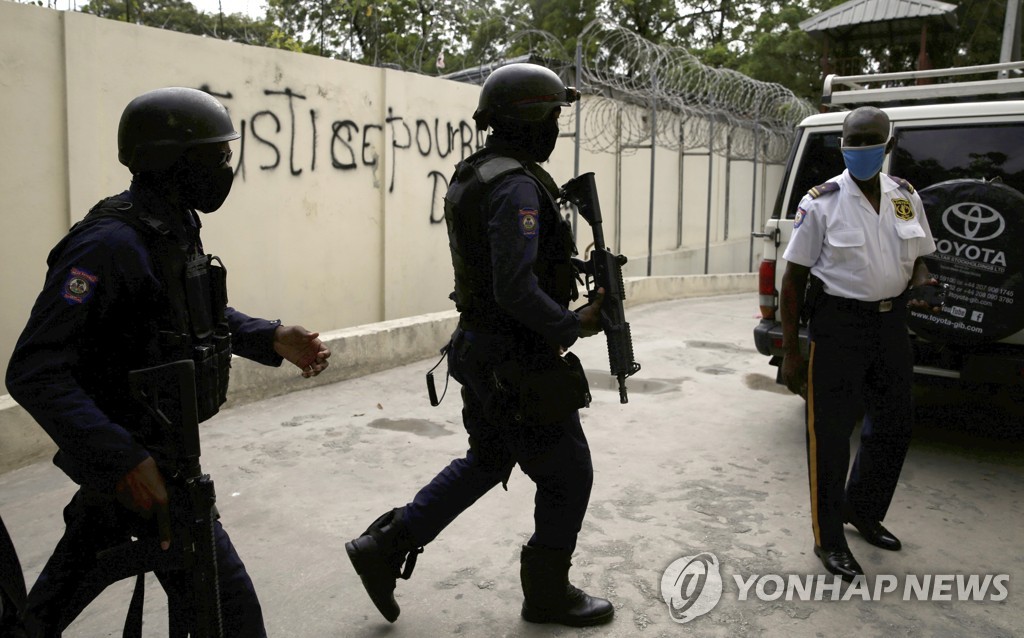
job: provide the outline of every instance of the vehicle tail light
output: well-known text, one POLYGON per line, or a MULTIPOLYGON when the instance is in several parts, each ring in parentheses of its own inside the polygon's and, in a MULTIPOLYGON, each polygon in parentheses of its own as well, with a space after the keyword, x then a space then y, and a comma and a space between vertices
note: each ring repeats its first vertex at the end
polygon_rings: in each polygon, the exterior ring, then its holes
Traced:
POLYGON ((763 259, 759 267, 759 300, 761 316, 765 319, 774 319, 776 311, 776 293, 775 286, 776 264, 775 260, 763 259))

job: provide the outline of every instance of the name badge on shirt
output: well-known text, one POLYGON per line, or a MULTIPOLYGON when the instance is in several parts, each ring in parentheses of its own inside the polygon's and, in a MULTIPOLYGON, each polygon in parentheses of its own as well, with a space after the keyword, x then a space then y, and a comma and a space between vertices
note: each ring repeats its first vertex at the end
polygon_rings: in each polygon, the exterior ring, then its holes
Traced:
POLYGON ((893 199, 892 201, 894 208, 895 215, 899 220, 907 221, 913 219, 915 215, 913 208, 909 200, 900 198, 898 199, 893 199))

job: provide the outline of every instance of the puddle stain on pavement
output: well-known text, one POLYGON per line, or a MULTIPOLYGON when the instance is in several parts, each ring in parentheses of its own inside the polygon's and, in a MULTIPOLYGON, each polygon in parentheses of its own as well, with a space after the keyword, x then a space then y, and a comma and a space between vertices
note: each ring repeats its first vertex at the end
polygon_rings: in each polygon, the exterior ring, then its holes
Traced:
POLYGON ((453 433, 438 423, 421 419, 395 419, 381 418, 371 422, 367 425, 372 428, 402 432, 430 438, 435 438, 453 433))

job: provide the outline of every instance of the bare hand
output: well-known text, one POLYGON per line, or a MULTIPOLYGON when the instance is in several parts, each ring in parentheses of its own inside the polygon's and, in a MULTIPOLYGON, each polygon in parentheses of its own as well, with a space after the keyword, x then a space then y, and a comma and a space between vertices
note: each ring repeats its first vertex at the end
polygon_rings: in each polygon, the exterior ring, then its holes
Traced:
POLYGON ((152 457, 148 457, 118 481, 115 490, 118 501, 126 508, 148 519, 155 514, 162 549, 166 550, 170 547, 171 531, 168 496, 164 479, 152 457))
POLYGON ((580 321, 580 337, 583 338, 593 336, 601 332, 603 328, 601 322, 600 310, 605 295, 603 288, 599 288, 589 303, 577 310, 580 321))
MULTIPOLYGON (((940 314, 944 306, 931 306, 924 299, 910 297, 907 302, 908 309, 915 310, 922 312, 929 312, 932 314, 940 314)), ((916 288, 926 286, 940 286, 939 281, 934 278, 930 278, 919 283, 915 283, 913 287, 916 288)))
POLYGON ((807 396, 808 372, 807 363, 799 352, 795 354, 786 354, 783 359, 781 370, 782 374, 782 378, 786 386, 792 393, 797 394, 806 400, 807 396))
POLYGON ((275 352, 293 364, 301 370, 303 377, 308 378, 316 376, 329 366, 330 350, 319 339, 319 333, 310 332, 300 326, 278 326, 274 334, 274 348, 275 352))

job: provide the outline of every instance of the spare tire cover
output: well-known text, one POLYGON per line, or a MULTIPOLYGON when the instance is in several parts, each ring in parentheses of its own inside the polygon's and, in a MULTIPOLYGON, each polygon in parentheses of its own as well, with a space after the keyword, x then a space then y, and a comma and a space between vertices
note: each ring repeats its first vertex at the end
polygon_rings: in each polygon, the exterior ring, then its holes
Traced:
POLYGON ((968 179, 959 179, 937 183, 920 191, 930 228, 936 243, 936 251, 924 258, 931 274, 948 287, 944 310, 938 315, 914 311, 910 312, 909 325, 914 332, 929 340, 967 345, 997 341, 1024 329, 1024 194, 1004 184, 968 179))

